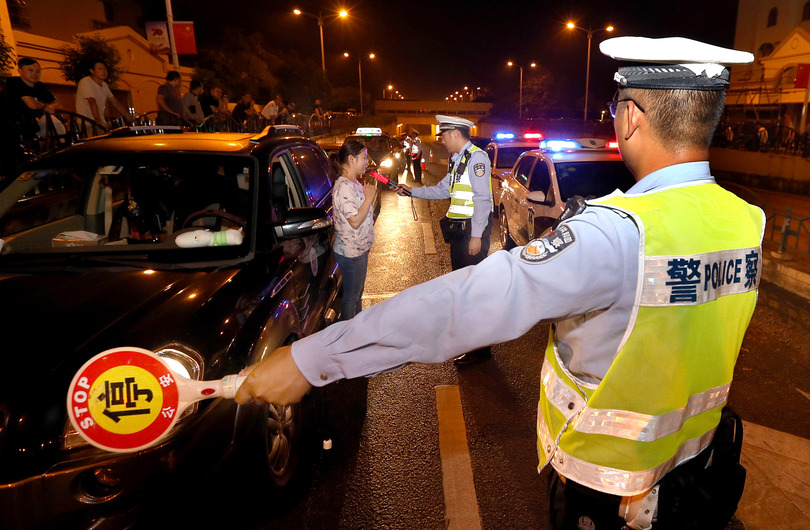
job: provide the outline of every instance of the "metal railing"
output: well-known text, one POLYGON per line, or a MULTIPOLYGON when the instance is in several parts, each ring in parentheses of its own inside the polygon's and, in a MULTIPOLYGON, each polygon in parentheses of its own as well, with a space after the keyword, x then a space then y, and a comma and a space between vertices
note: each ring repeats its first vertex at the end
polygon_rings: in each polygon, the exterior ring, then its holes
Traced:
POLYGON ((766 217, 766 224, 765 239, 778 244, 778 248, 779 252, 784 252, 790 250, 810 255, 810 217, 793 217, 790 206, 789 205, 784 213, 775 211, 766 217))
POLYGON ((800 133, 795 129, 779 124, 765 124, 754 122, 744 123, 724 123, 719 126, 714 138, 713 146, 742 150, 786 154, 795 156, 810 157, 807 133, 800 133))

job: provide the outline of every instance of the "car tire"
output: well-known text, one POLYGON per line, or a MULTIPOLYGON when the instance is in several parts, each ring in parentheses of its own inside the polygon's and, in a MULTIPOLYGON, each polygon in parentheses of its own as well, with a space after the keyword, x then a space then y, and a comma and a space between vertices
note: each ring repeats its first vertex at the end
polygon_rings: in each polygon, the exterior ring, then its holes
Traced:
POLYGON ((504 250, 509 250, 516 247, 516 245, 509 232, 508 221, 505 211, 505 209, 501 208, 499 218, 500 222, 500 226, 499 233, 501 245, 504 250))

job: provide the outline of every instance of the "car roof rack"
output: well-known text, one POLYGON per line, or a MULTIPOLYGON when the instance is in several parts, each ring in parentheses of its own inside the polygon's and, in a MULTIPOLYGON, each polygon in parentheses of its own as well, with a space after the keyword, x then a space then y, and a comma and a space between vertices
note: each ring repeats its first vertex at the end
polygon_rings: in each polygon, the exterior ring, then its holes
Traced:
POLYGON ((125 126, 117 128, 102 136, 108 138, 126 137, 146 135, 165 134, 178 134, 183 133, 183 128, 179 126, 159 125, 146 125, 142 126, 125 126))
POLYGON ((302 137, 306 138, 308 137, 304 132, 302 128, 294 125, 273 125, 267 127, 260 133, 250 138, 250 142, 257 143, 266 138, 271 137, 302 137))

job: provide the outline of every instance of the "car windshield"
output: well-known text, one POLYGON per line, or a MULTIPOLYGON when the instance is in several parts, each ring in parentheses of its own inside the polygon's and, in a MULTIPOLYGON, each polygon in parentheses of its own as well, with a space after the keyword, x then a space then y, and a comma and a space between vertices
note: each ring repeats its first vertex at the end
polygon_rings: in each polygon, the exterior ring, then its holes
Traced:
POLYGON ((498 147, 497 163, 496 168, 501 169, 511 169, 521 154, 531 149, 526 147, 498 147))
POLYGON ((53 156, 28 167, 15 178, 0 185, 0 262, 18 256, 82 254, 87 257, 102 254, 156 259, 176 263, 233 258, 246 253, 253 220, 255 177, 253 159, 235 156, 143 154, 129 155, 100 153, 97 157, 53 156))
POLYGON ((353 136, 346 139, 356 140, 364 144, 368 150, 377 152, 382 151, 390 151, 387 138, 376 136, 353 136))
POLYGON ((636 181, 622 161, 582 161, 578 162, 555 162, 555 169, 560 188, 561 200, 566 201, 573 196, 578 195, 586 198, 591 197, 599 197, 609 194, 617 189, 627 191, 636 181))

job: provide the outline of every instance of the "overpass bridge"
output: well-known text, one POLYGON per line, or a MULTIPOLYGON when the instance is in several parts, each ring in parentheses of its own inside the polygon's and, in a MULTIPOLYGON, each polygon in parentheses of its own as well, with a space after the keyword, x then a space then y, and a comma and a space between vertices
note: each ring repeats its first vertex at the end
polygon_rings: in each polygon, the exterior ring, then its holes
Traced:
POLYGON ((435 136, 438 132, 438 124, 434 116, 438 114, 459 116, 471 120, 475 125, 470 133, 475 136, 480 133, 478 125, 479 121, 489 116, 493 104, 478 102, 450 102, 443 100, 375 100, 375 111, 378 116, 394 116, 396 123, 396 135, 416 129, 423 136, 435 136))

